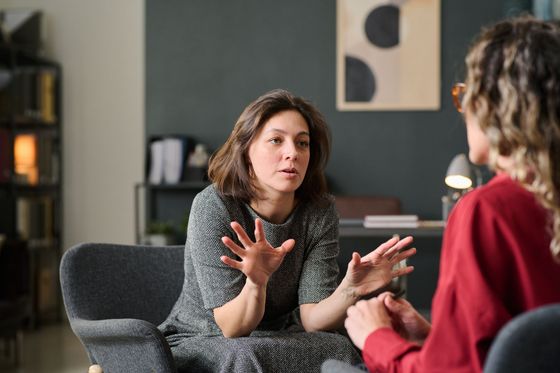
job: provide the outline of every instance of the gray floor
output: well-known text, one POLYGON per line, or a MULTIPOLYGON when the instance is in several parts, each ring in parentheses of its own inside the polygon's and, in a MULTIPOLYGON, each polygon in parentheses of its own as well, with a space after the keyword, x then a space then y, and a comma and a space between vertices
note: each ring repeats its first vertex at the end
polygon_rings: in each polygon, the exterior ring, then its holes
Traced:
POLYGON ((7 373, 86 373, 89 366, 89 361, 85 352, 79 340, 75 337, 67 323, 43 326, 37 330, 29 331, 24 331, 22 341, 23 346, 22 351, 22 360, 16 369, 5 357, 0 355, 0 372, 7 373))

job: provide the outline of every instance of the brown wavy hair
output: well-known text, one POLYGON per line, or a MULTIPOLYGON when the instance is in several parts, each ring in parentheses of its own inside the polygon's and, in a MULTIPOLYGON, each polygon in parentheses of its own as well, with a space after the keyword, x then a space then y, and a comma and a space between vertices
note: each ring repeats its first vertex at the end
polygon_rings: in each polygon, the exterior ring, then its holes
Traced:
POLYGON ((278 89, 265 93, 247 106, 238 119, 231 134, 227 140, 210 158, 208 174, 210 179, 222 195, 228 196, 248 202, 260 198, 259 191, 252 180, 250 166, 248 159, 248 150, 257 133, 269 119, 278 113, 291 110, 299 112, 305 120, 309 128, 310 136, 310 158, 306 174, 302 183, 296 191, 296 198, 300 201, 310 200, 317 202, 325 200, 327 193, 327 185, 324 172, 330 153, 330 145, 331 141, 330 132, 323 116, 312 104, 303 98, 297 97, 285 90, 278 89))
POLYGON ((466 58, 467 73, 466 90, 463 104, 475 117, 490 141, 489 165, 496 170, 498 155, 511 157, 515 166, 511 176, 533 193, 540 202, 551 213, 550 228, 552 233, 551 250, 556 260, 560 262, 560 30, 557 23, 541 21, 529 16, 502 21, 483 31, 473 44, 466 58))

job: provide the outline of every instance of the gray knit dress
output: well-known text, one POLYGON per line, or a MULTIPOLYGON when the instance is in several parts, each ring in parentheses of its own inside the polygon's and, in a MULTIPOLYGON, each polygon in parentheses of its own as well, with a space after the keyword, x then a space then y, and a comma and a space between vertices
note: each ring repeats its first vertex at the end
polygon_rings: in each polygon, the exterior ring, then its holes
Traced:
POLYGON ((321 363, 330 358, 354 364, 361 361, 359 355, 348 338, 340 334, 323 332, 306 333, 298 322, 297 307, 301 304, 316 303, 329 296, 336 289, 338 270, 336 259, 339 250, 338 241, 338 218, 332 202, 323 207, 312 203, 300 204, 283 224, 273 224, 262 219, 266 238, 273 247, 278 247, 286 240, 292 238, 296 241, 295 246, 268 282, 264 318, 253 333, 249 337, 225 338, 215 322, 212 309, 223 305, 237 296, 245 284, 244 274, 223 264, 220 259, 221 255, 235 256, 222 242, 221 237, 228 236, 239 244, 236 236, 230 226, 230 221, 236 221, 244 227, 248 235, 254 240, 254 219, 259 217, 248 205, 230 198, 221 197, 212 185, 195 196, 191 209, 185 251, 185 279, 181 294, 166 320, 158 327, 166 337, 180 372, 319 372, 321 363))

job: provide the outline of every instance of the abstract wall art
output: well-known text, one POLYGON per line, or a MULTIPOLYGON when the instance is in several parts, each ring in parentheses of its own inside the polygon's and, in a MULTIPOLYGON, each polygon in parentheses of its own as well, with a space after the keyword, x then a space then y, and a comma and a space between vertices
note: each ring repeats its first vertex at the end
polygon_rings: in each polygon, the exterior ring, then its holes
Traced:
POLYGON ((438 110, 440 106, 440 0, 337 0, 337 110, 438 110))

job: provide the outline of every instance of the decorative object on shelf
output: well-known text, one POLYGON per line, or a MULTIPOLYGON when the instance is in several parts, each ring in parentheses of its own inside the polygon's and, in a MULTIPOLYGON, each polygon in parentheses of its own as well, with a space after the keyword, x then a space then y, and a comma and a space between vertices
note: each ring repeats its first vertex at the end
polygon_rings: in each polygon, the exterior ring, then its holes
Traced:
POLYGON ((0 42, 12 44, 31 52, 37 54, 41 47, 41 28, 42 14, 40 10, 32 9, 15 8, 13 9, 0 10, 0 42))
POLYGON ((442 219, 446 221, 451 210, 462 195, 472 189, 474 183, 473 180, 476 180, 476 187, 482 185, 482 176, 480 170, 472 165, 465 154, 461 153, 454 157, 448 167, 445 179, 445 183, 448 187, 448 194, 442 197, 442 219), (472 178, 474 173, 476 179, 472 178))
POLYGON ((208 167, 209 155, 205 145, 200 143, 195 146, 194 152, 190 154, 188 160, 187 167, 184 173, 185 180, 192 181, 200 181, 207 180, 207 171, 208 167))
POLYGON ((413 1, 409 0, 367 0, 363 1, 337 0, 337 86, 336 101, 338 110, 439 110, 440 104, 440 0, 413 1))

